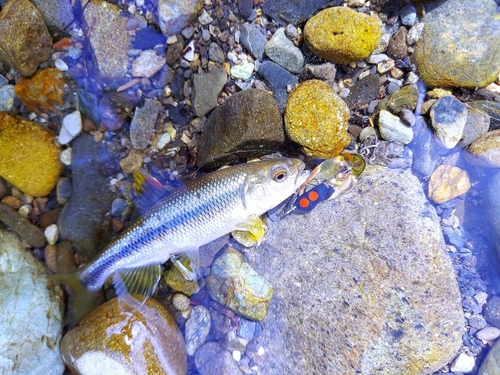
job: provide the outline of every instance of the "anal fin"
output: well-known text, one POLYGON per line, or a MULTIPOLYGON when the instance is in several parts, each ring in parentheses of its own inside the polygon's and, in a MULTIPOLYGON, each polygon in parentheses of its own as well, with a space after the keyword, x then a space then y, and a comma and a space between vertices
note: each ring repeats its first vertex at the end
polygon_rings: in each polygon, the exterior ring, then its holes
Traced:
POLYGON ((246 221, 237 225, 237 229, 231 233, 234 239, 241 244, 246 247, 251 247, 257 245, 259 246, 268 230, 268 226, 264 219, 256 215, 251 215, 246 221))
POLYGON ((136 268, 124 269, 116 272, 113 277, 113 283, 117 295, 121 296, 129 294, 133 295, 134 294, 142 295, 146 297, 153 295, 160 279, 161 273, 161 264, 153 264, 136 268))

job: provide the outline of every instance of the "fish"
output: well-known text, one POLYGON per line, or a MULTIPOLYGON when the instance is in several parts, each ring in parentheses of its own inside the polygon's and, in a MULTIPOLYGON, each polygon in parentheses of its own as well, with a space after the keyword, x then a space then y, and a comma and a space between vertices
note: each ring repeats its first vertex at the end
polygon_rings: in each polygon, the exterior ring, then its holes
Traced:
POLYGON ((168 193, 159 182, 146 174, 142 174, 137 189, 141 190, 138 205, 145 210, 144 214, 122 233, 113 239, 92 261, 75 272, 68 274, 54 274, 51 278, 68 286, 70 290, 69 325, 74 326, 90 311, 93 298, 108 278, 112 277, 113 285, 118 296, 139 294, 147 297, 153 294, 161 275, 161 265, 170 259, 173 255, 184 254, 197 256, 198 248, 228 233, 250 231, 261 223, 260 216, 280 204, 293 194, 306 180, 310 173, 300 159, 278 158, 251 162, 222 169, 193 180, 168 193), (162 197, 156 203, 154 197, 162 197))

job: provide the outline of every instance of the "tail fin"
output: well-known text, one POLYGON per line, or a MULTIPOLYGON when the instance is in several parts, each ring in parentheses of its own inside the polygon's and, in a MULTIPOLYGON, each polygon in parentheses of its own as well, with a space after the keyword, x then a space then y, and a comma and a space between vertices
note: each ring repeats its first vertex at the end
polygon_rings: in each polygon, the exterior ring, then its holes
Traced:
POLYGON ((59 274, 49 275, 49 278, 60 283, 67 285, 71 292, 68 309, 68 328, 70 329, 77 325, 94 307, 93 301, 97 291, 88 290, 81 279, 80 275, 81 273, 77 271, 72 273, 64 274, 59 274))

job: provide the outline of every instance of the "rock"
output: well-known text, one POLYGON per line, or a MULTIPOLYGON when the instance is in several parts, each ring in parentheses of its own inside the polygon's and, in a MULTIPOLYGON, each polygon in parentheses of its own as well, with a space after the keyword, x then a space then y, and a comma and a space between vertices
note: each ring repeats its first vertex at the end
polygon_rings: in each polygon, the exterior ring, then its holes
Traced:
POLYGON ((59 136, 59 143, 63 145, 67 144, 71 141, 81 132, 82 128, 82 122, 81 115, 79 111, 74 111, 64 117, 59 136))
POLYGON ((255 89, 248 89, 229 97, 223 105, 217 107, 212 111, 205 124, 198 146, 197 166, 211 168, 233 162, 243 157, 258 157, 277 150, 285 144, 285 137, 281 115, 278 104, 271 94, 255 89))
POLYGON ((0 203, 0 222, 2 222, 21 237, 28 244, 33 247, 42 247, 45 245, 46 241, 44 234, 38 227, 30 223, 30 221, 22 216, 15 210, 10 207, 4 203, 0 203))
POLYGON ((500 43, 500 20, 497 15, 495 0, 458 0, 452 4, 446 1, 440 0, 433 3, 433 8, 426 12, 423 18, 424 28, 423 33, 416 46, 415 52, 416 64, 422 78, 427 85, 433 87, 460 87, 473 88, 486 86, 494 81, 500 72, 500 50, 496 48, 500 43), (456 9, 462 9, 458 13, 456 9), (482 69, 477 69, 478 65, 482 69))
POLYGON ((57 241, 59 235, 58 230, 58 228, 56 224, 52 224, 45 228, 44 234, 47 240, 47 241, 50 245, 54 245, 57 241))
POLYGON ((33 77, 27 78, 19 78, 16 83, 14 90, 16 95, 26 107, 30 111, 38 113, 42 111, 57 112, 55 105, 61 106, 64 104, 65 84, 63 73, 53 68, 49 68, 38 71, 33 77))
POLYGON ((1 287, 0 306, 2 312, 0 322, 2 329, 0 335, 0 372, 4 374, 28 374, 41 375, 48 374, 63 375, 64 367, 59 350, 58 344, 62 336, 63 322, 63 302, 61 289, 47 279, 44 266, 33 257, 24 247, 16 235, 4 230, 0 230, 0 283, 1 287))
MULTIPOLYGON (((307 64, 301 74, 301 81, 312 79, 319 79, 324 81, 333 87, 335 84, 336 69, 334 64, 327 62, 327 63, 316 65, 311 64, 307 64)), ((356 84, 350 88, 353 92, 355 86, 370 76, 369 76, 356 82, 356 84)))
POLYGON ((412 26, 408 32, 407 39, 407 44, 411 46, 418 42, 422 33, 424 25, 422 22, 418 22, 420 23, 416 23, 413 27, 412 26))
POLYGON ((397 116, 393 115, 389 112, 385 110, 381 110, 379 116, 379 120, 378 122, 380 133, 383 139, 390 141, 394 141, 402 143, 407 144, 411 142, 413 138, 413 130, 409 127, 397 116))
POLYGON ((123 80, 128 72, 128 57, 127 53, 131 44, 130 36, 126 29, 126 18, 120 16, 121 10, 115 5, 103 0, 92 0, 83 9, 83 20, 85 33, 90 29, 88 40, 97 71, 101 79, 106 80, 123 80))
POLYGON ((60 31, 65 29, 74 21, 73 14, 73 10, 71 0, 59 0, 55 2, 51 0, 33 0, 32 2, 37 8, 40 12, 49 30, 54 31, 60 31))
POLYGON ((225 59, 224 52, 220 46, 215 42, 212 42, 209 46, 208 55, 209 53, 209 59, 215 62, 220 64, 224 63, 225 59))
POLYGON ((462 137, 456 146, 463 148, 467 147, 473 142, 483 135, 486 134, 490 126, 490 117, 488 114, 481 110, 472 107, 468 109, 467 119, 462 133, 462 137))
POLYGON ((500 372, 500 340, 498 340, 489 351, 486 357, 482 363, 477 373, 479 375, 498 375, 500 372))
POLYGON ((166 35, 173 35, 177 34, 195 18, 197 13, 203 7, 203 1, 199 0, 185 0, 181 1, 163 0, 158 0, 158 15, 160 30, 166 35))
MULTIPOLYGON (((500 296, 492 296, 483 307, 483 315, 488 324, 497 328, 500 328, 500 296)), ((491 186, 495 185, 498 186, 498 182, 500 173, 497 173, 494 178, 495 178, 495 182, 491 186)), ((489 196, 490 204, 494 207, 500 207, 494 203, 497 202, 492 202, 491 197, 491 193, 489 196)), ((495 222, 492 222, 498 237, 499 232, 495 222)))
POLYGON ((232 77, 236 79, 240 79, 244 81, 248 80, 251 76, 253 72, 255 67, 253 63, 249 62, 245 62, 240 65, 235 65, 230 69, 230 73, 232 77))
POLYGON ((133 149, 129 151, 129 155, 124 158, 120 161, 120 166, 125 174, 132 174, 134 170, 135 170, 141 167, 143 162, 143 152, 137 149, 133 149))
POLYGON ((130 127, 130 139, 133 147, 142 150, 146 148, 150 143, 150 139, 155 127, 157 118, 161 109, 161 105, 157 100, 151 99, 145 99, 143 105, 136 107, 130 127))
POLYGON ((203 345, 200 348, 196 353, 195 358, 195 362, 196 368, 201 375, 242 375, 237 363, 232 357, 231 353, 223 348, 217 342, 208 342, 203 345))
POLYGON ((109 240, 108 228, 103 224, 103 218, 109 211, 114 197, 109 188, 109 183, 106 177, 100 173, 100 166, 110 161, 109 153, 105 144, 95 142, 93 136, 89 134, 83 134, 72 143, 72 167, 73 193, 59 216, 57 224, 59 228, 60 238, 71 241, 77 250, 81 252, 87 260, 92 259, 97 253, 109 240))
POLYGON ((166 62, 166 58, 162 56, 157 55, 154 50, 145 50, 136 58, 132 64, 132 76, 137 77, 143 77, 150 78, 162 69, 166 62))
POLYGON ((408 170, 396 170, 369 165, 353 193, 348 193, 335 200, 320 204, 311 212, 305 215, 290 215, 280 221, 260 248, 259 255, 252 262, 253 266, 275 286, 275 295, 263 324, 266 328, 258 339, 267 344, 259 371, 266 375, 307 373, 330 374, 399 374, 426 375, 432 373, 451 361, 461 346, 465 325, 458 286, 434 208, 429 204, 418 179, 408 170))
POLYGON ((341 64, 347 64, 365 59, 373 52, 380 42, 381 32, 381 26, 379 20, 362 13, 359 13, 349 8, 339 7, 334 7, 323 10, 308 20, 304 28, 304 38, 311 51, 316 55, 326 60, 341 64))
MULTIPOLYGON (((191 296, 199 292, 200 288, 196 280, 187 280, 185 276, 175 267, 172 267, 165 272, 164 272, 163 276, 165 283, 173 289, 177 291, 181 292, 187 295, 187 296, 191 296)), ((190 264, 186 264, 187 257, 185 261, 180 261, 186 266, 190 264)))
POLYGON ((213 262, 211 274, 207 278, 207 290, 211 298, 241 315, 253 320, 262 320, 266 315, 274 291, 272 286, 262 277, 248 264, 240 253, 232 248, 228 248, 213 262))
POLYGON ((14 85, 5 85, 0 88, 0 112, 7 112, 11 111, 14 107, 14 102, 15 96, 14 89, 14 85))
MULTIPOLYGON (((493 175, 488 184, 488 187, 486 192, 487 210, 487 215, 492 228, 494 229, 497 252, 500 256, 500 197, 498 193, 500 186, 500 173, 498 172, 493 175)), ((490 299, 486 305, 491 307, 485 307, 484 316, 488 323, 500 329, 500 297, 495 296, 490 299)))
POLYGON ((387 102, 387 107, 394 113, 399 114, 403 108, 411 110, 415 110, 419 97, 419 91, 417 85, 407 85, 393 92, 390 96, 387 102))
POLYGON ((489 130, 495 130, 500 129, 500 103, 489 101, 482 100, 480 101, 475 101, 468 103, 470 107, 481 110, 486 113, 490 116, 490 126, 489 130))
POLYGON ((399 10, 398 14, 401 20, 401 23, 406 26, 413 26, 416 20, 416 8, 412 4, 408 4, 403 7, 399 10))
POLYGON ((302 70, 304 63, 304 58, 301 52, 285 34, 285 28, 279 28, 274 34, 273 36, 265 46, 264 50, 267 56, 273 61, 293 73, 298 73, 302 70))
POLYGON ((469 153, 466 154, 467 160, 471 161, 474 164, 478 164, 482 166, 495 168, 500 166, 500 129, 488 132, 474 141, 468 148, 469 153))
POLYGON ((350 89, 349 95, 345 99, 346 104, 351 108, 359 108, 366 104, 368 104, 373 100, 378 99, 379 95, 380 87, 380 81, 378 76, 374 75, 368 75, 368 76, 356 82, 350 89))
POLYGON ((349 109, 343 100, 324 82, 317 80, 309 80, 301 83, 293 90, 287 103, 285 113, 285 126, 287 133, 292 140, 302 146, 302 150, 306 155, 318 158, 331 158, 341 153, 351 140, 347 130, 347 124, 350 114, 349 109))
POLYGON ((214 21, 213 20, 213 19, 207 11, 206 9, 202 9, 201 13, 198 17, 198 22, 203 25, 207 25, 214 21))
POLYGON ((437 138, 445 148, 451 149, 456 146, 462 137, 464 127, 467 120, 468 111, 464 104, 459 101, 453 96, 446 96, 438 99, 431 108, 430 112, 431 122, 437 138))
POLYGON ((278 102, 281 111, 284 111, 289 95, 287 87, 293 87, 298 84, 298 78, 277 64, 270 61, 264 61, 259 67, 258 73, 268 82, 269 86, 278 102))
POLYGON ((63 241, 58 243, 56 247, 56 261, 57 269, 56 267, 58 273, 69 273, 75 271, 77 267, 74 258, 74 252, 70 241, 63 241))
POLYGON ((488 326, 482 329, 476 333, 476 337, 480 340, 485 341, 491 341, 496 340, 499 336, 500 338, 500 329, 493 327, 488 326))
POLYGON ((211 325, 210 313, 208 309, 200 305, 194 307, 191 311, 189 318, 186 322, 185 329, 186 348, 188 356, 193 356, 198 348, 203 344, 204 344, 209 333, 211 325))
POLYGON ((52 42, 49 32, 39 11, 29 0, 18 0, 16 1, 10 1, 5 5, 0 13, 0 52, 8 62, 10 66, 19 72, 21 76, 27 77, 32 75, 37 69, 39 64, 49 59, 51 55, 52 42))
POLYGON ((238 9, 241 16, 245 19, 249 19, 252 13, 253 7, 253 1, 251 0, 238 0, 238 9))
POLYGON ((260 61, 262 61, 263 56, 264 52, 264 48, 267 42, 266 36, 262 30, 254 23, 245 23, 242 28, 240 40, 243 45, 254 57, 260 61))
POLYGON ((100 117, 100 123, 113 131, 118 131, 128 118, 129 115, 132 111, 137 102, 124 93, 111 92, 104 95, 101 99, 99 103, 98 109, 100 117))
POLYGON ((237 332, 239 337, 241 337, 249 341, 251 341, 253 338, 256 327, 258 323, 242 318, 240 318, 238 324, 238 328, 237 332))
POLYGON ((339 0, 317 0, 293 2, 286 0, 264 0, 263 7, 263 12, 284 26, 288 24, 298 25, 303 23, 313 16, 319 10, 332 6, 337 6, 341 5, 343 1, 339 0))
POLYGON ((64 361, 75 375, 102 373, 131 374, 185 375, 187 371, 187 358, 184 341, 181 333, 174 320, 160 303, 150 297, 143 304, 132 298, 123 301, 113 298, 93 311, 75 328, 67 333, 61 342, 61 351, 64 361))
POLYGON ((394 59, 404 59, 408 54, 406 41, 408 32, 405 26, 401 26, 392 37, 389 42, 387 51, 388 55, 394 59))
POLYGON ((190 309, 190 300, 188 297, 181 293, 175 293, 172 299, 172 303, 175 308, 180 311, 186 311, 190 309))
POLYGON ((0 175, 15 186, 27 194, 39 197, 49 194, 56 184, 62 170, 62 165, 59 159, 59 149, 52 143, 53 135, 38 124, 7 112, 0 112, 0 175))
POLYGON ((454 166, 444 164, 438 166, 434 171, 430 177, 428 188, 428 195, 431 200, 438 204, 441 204, 466 193, 470 190, 471 184, 468 175, 466 171, 454 166))
POLYGON ((464 353, 460 353, 460 354, 451 365, 450 370, 455 373, 471 373, 474 369, 475 363, 475 359, 474 357, 464 353))
POLYGON ((192 78, 193 85, 192 88, 192 93, 193 109, 196 116, 203 116, 217 106, 217 98, 227 81, 227 75, 224 69, 220 68, 214 68, 211 72, 198 74, 194 74, 192 78))

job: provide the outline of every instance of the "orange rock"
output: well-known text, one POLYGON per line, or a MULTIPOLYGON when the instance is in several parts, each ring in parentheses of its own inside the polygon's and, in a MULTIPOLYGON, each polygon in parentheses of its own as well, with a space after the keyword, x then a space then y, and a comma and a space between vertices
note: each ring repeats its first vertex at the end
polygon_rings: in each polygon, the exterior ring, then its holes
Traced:
POLYGON ((0 112, 0 175, 23 192, 33 196, 45 196, 54 188, 62 171, 62 165, 59 159, 60 150, 52 143, 53 135, 38 124, 7 112, 0 112))
POLYGON ((175 322, 164 307, 154 299, 150 298, 143 304, 129 297, 133 305, 115 298, 108 301, 89 314, 78 326, 66 334, 60 344, 61 353, 65 362, 71 370, 74 375, 96 373, 108 374, 113 373, 136 375, 185 375, 187 371, 187 355, 184 341, 182 335, 175 322))
POLYGON ((55 43, 53 47, 57 50, 67 50, 72 44, 72 40, 69 38, 62 38, 62 39, 55 43))
POLYGON ((439 165, 432 174, 429 181, 428 190, 428 195, 435 203, 440 204, 444 203, 467 192, 471 186, 467 172, 451 165, 439 165))
POLYGON ((14 88, 15 93, 28 110, 38 113, 45 111, 58 112, 54 106, 55 105, 63 105, 64 103, 63 97, 65 92, 64 89, 64 85, 65 81, 62 72, 54 68, 49 68, 40 71, 30 78, 19 78, 14 88))

